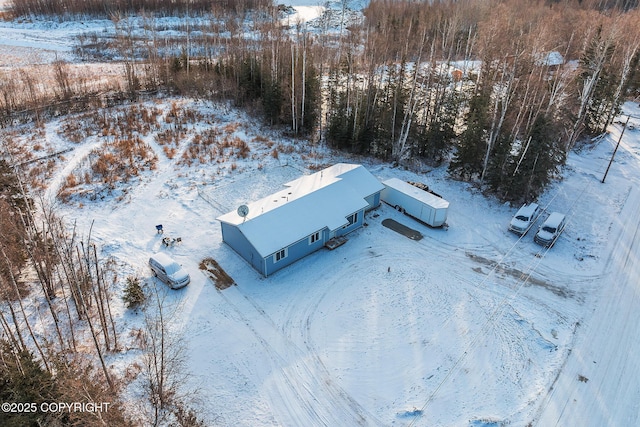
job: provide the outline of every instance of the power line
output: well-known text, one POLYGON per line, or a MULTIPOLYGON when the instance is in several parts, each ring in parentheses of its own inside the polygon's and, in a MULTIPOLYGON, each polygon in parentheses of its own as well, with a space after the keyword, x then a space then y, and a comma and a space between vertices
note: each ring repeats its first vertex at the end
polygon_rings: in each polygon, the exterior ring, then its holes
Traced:
MULTIPOLYGON (((531 263, 528 264, 529 269, 527 275, 517 285, 513 292, 507 293, 491 313, 476 335, 472 339, 470 343, 459 358, 455 362, 446 375, 429 396, 425 403, 413 417, 408 427, 414 426, 419 417, 426 409, 447 381, 451 378, 453 374, 458 372, 457 368, 465 360, 468 355, 495 324, 495 320, 497 319, 508 302, 513 300, 520 292, 524 285, 528 282, 538 266, 551 248, 551 246, 543 249, 537 253, 531 263)), ((507 257, 520 242, 524 238, 523 234, 508 250, 500 259, 489 273, 481 282, 479 286, 483 286, 486 282, 504 262, 507 257)), ((589 180, 583 189, 574 200, 567 212, 568 220, 573 216, 572 211, 577 202, 582 199, 593 184, 593 180, 589 180)), ((560 189, 558 189, 552 199, 548 202, 543 210, 546 211, 560 193, 560 189)), ((632 115, 628 115, 625 127, 631 117, 636 118, 640 118, 632 115)), ((622 133, 618 141, 618 145, 620 144, 622 137, 622 133)))
POLYGON ((621 133, 619 137, 610 160, 603 177, 601 182, 604 183, 610 168, 613 162, 614 158, 619 146, 626 129, 629 121, 631 117, 632 116, 628 115, 626 122, 625 122, 621 133))

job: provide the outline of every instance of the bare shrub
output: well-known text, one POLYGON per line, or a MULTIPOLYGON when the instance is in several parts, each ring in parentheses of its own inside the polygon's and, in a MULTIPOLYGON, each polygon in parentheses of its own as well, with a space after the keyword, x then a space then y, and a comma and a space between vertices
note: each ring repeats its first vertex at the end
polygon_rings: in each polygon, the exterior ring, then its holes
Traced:
POLYGON ((239 122, 233 122, 235 123, 230 123, 225 125, 223 129, 227 134, 231 134, 235 132, 241 125, 239 122))
POLYGON ((263 144, 268 148, 272 148, 274 144, 274 142, 270 140, 270 139, 260 135, 256 136, 251 140, 254 142, 258 142, 263 144))
POLYGON ((330 166, 332 165, 328 164, 316 163, 318 164, 311 164, 307 165, 307 168, 310 170, 320 170, 325 169, 330 166))
MULTIPOLYGON (((68 201, 72 193, 82 194, 89 190, 85 187, 98 183, 102 183, 110 190, 115 188, 117 183, 126 183, 145 170, 155 170, 158 157, 148 144, 144 143, 138 135, 126 137, 116 138, 112 142, 108 142, 98 149, 94 149, 89 155, 86 162, 75 169, 73 173, 73 181, 65 183, 59 196, 61 200, 68 201), (72 183, 76 185, 66 185, 72 183)), ((90 191, 95 193, 95 188, 90 191)))
POLYGON ((185 137, 185 132, 180 129, 166 129, 165 131, 159 132, 156 134, 154 138, 157 143, 162 146, 168 146, 179 147, 180 143, 185 137))
POLYGON ((221 131, 217 128, 212 128, 195 135, 194 136, 183 153, 182 158, 180 163, 186 165, 191 165, 194 163, 204 164, 208 162, 214 162, 222 153, 219 138, 221 135, 221 131))
POLYGON ((233 140, 233 145, 236 149, 236 156, 240 157, 241 158, 247 158, 249 154, 250 150, 250 148, 248 144, 243 140, 237 137, 236 136, 233 140))
POLYGON ((78 182, 76 177, 73 173, 67 176, 63 185, 63 188, 70 188, 74 187, 78 185, 78 182))
POLYGON ((277 148, 280 153, 289 154, 294 153, 295 151, 295 146, 292 144, 285 144, 279 143, 277 146, 277 148))
POLYGON ((150 108, 135 103, 127 108, 122 108, 103 115, 102 122, 103 135, 105 135, 104 129, 110 129, 106 134, 122 137, 130 137, 135 134, 144 136, 148 135, 151 131, 160 128, 157 121, 160 111, 156 108, 150 108))
POLYGON ((75 118, 66 120, 62 123, 60 127, 59 133, 63 136, 68 140, 77 144, 81 142, 88 137, 88 130, 87 123, 80 118, 75 118))
POLYGON ((166 146, 162 148, 165 154, 169 159, 173 159, 176 153, 176 149, 172 147, 168 147, 166 146))

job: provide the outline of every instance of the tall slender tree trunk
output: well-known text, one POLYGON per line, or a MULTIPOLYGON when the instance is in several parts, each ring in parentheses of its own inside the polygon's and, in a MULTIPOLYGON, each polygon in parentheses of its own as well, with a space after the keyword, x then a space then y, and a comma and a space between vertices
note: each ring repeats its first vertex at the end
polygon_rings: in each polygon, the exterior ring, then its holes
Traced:
POLYGON ((296 112, 295 89, 295 56, 294 43, 291 43, 291 95, 290 93, 291 99, 291 104, 292 126, 293 134, 297 134, 297 123, 296 112))
MULTIPOLYGON (((25 309, 22 300, 16 280, 11 268, 11 263, 4 250, 0 248, 0 250, 7 264, 11 283, 16 293, 20 309, 23 317, 24 323, 33 341, 45 367, 48 372, 52 372, 50 367, 46 356, 32 328, 30 323, 25 309)), ((16 328, 18 328, 18 324, 16 324, 16 328)))

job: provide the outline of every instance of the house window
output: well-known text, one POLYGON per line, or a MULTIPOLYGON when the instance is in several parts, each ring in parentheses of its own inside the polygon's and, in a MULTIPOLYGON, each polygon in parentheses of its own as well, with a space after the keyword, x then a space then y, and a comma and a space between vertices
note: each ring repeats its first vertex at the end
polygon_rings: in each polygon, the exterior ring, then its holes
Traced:
POLYGON ((309 244, 312 244, 320 240, 320 232, 317 232, 313 234, 309 237, 309 244))
POLYGON ((349 226, 352 225, 358 221, 358 212, 357 212, 347 217, 347 219, 349 224, 348 224, 349 226))
POLYGON ((287 257, 287 248, 285 248, 279 251, 274 254, 274 263, 279 261, 287 257))

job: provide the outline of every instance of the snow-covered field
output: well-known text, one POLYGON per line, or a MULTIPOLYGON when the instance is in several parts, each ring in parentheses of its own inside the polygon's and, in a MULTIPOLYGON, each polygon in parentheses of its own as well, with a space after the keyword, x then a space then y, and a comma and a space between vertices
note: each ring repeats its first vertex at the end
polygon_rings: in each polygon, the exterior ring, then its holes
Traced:
MULTIPOLYGON (((620 129, 614 125, 608 138, 569 157, 564 181, 553 185, 539 200, 546 210, 565 212, 570 217, 566 231, 550 251, 532 243, 532 232, 520 240, 506 229, 514 209, 486 198, 471 186, 447 179, 444 167, 418 174, 375 162, 345 157, 321 148, 305 148, 274 158, 252 138, 261 131, 241 114, 203 102, 173 101, 215 116, 219 126, 241 123, 235 134, 249 142, 254 156, 238 162, 235 171, 229 165, 177 166, 149 136, 147 140, 159 157, 157 169, 147 173, 121 197, 57 205, 67 220, 92 233, 103 253, 118 259, 124 275, 150 276, 146 263, 150 253, 163 249, 154 225, 163 224, 166 236, 182 238, 183 244, 166 249, 190 271, 193 281, 186 289, 167 293, 167 303, 177 306, 173 327, 186 337, 190 375, 184 389, 198 391, 200 414, 223 425, 265 426, 438 425, 553 425, 558 420, 573 426, 573 420, 582 419, 581 425, 633 425, 637 418, 638 344, 632 339, 638 319, 633 315, 637 291, 637 249, 633 245, 637 226, 640 132, 627 130, 605 184, 600 183, 620 129), (242 203, 269 193, 305 168, 341 161, 362 162, 381 180, 393 176, 426 183, 451 202, 447 229, 430 229, 384 205, 367 216, 368 226, 349 235, 348 243, 334 251, 320 251, 265 279, 222 242, 216 217, 242 203), (197 267, 204 257, 215 258, 238 285, 219 292, 197 267), (392 218, 421 232, 426 238, 415 242, 380 225, 384 218, 392 218)), ((91 138, 66 155, 49 187, 49 195, 101 140, 91 138)), ((136 352, 110 355, 112 368, 122 371, 136 358, 136 352)), ((72 144, 57 136, 58 122, 46 126, 45 139, 62 148, 72 144)), ((121 312, 121 329, 140 327, 140 315, 121 312)), ((170 101, 152 106, 168 110, 170 101)), ((149 280, 149 286, 164 286, 149 280)))
MULTIPOLYGON (((193 124, 189 134, 213 126, 234 128, 233 135, 246 141, 251 149, 249 158, 190 167, 176 164, 187 144, 184 140, 172 161, 150 135, 143 137, 159 157, 156 168, 121 188, 117 196, 61 203, 54 197, 67 175, 82 165, 92 149, 99 148, 106 140, 95 135, 76 145, 59 135, 61 120, 46 124, 43 137, 49 150, 74 149, 58 162, 45 194, 67 221, 92 234, 103 255, 116 258, 123 278, 135 273, 166 294, 166 304, 174 306, 173 330, 185 338, 189 376, 183 387, 209 424, 232 426, 550 426, 631 426, 640 424, 640 356, 638 304, 640 271, 637 233, 640 226, 640 110, 636 104, 626 103, 625 112, 633 114, 634 130, 627 129, 605 183, 600 183, 622 127, 614 124, 606 138, 569 156, 563 182, 554 183, 538 200, 547 212, 558 211, 568 214, 568 226, 554 247, 546 251, 532 241, 533 231, 521 239, 506 230, 515 209, 487 198, 470 185, 448 179, 445 168, 411 172, 372 160, 348 157, 322 147, 300 146, 285 151, 295 143, 270 133, 265 135, 281 148, 278 158, 257 137, 266 133, 240 112, 201 101, 169 100, 143 104, 167 112, 172 103, 199 111, 215 124, 193 124), (263 195, 307 169, 337 162, 363 163, 380 180, 391 177, 424 182, 450 202, 448 229, 430 229, 384 205, 366 216, 367 226, 349 235, 349 242, 334 251, 322 250, 265 279, 222 242, 217 216, 263 195), (191 272, 191 285, 173 292, 149 278, 148 256, 159 249, 167 251, 191 272), (204 257, 215 258, 238 285, 219 292, 197 267, 204 257), (413 241, 381 225, 389 217, 423 233, 423 240, 413 241), (182 237, 182 244, 163 249, 154 225, 162 223, 167 237, 182 237)), ((109 365, 121 374, 140 354, 132 350, 109 355, 109 365)), ((118 327, 124 332, 142 325, 142 316, 118 307, 118 327)), ((0 25, 0 40, 11 38, 10 23, 0 25)), ((139 383, 133 382, 127 393, 138 395, 139 383)))

